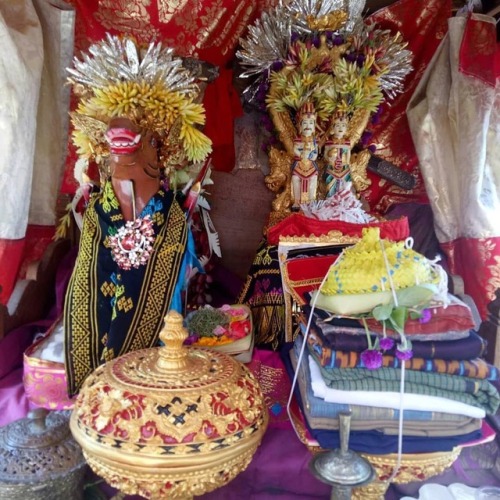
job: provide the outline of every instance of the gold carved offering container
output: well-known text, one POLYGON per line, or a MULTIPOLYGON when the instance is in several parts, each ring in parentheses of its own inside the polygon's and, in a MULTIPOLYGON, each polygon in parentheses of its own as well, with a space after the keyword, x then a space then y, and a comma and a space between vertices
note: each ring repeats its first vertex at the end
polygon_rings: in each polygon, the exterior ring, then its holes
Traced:
POLYGON ((262 393, 256 380, 247 368, 223 353, 182 345, 188 333, 182 326, 182 316, 172 310, 166 317, 166 324, 159 336, 166 346, 132 352, 102 365, 87 379, 77 399, 70 423, 72 433, 83 449, 84 456, 93 470, 110 484, 127 494, 138 494, 148 498, 187 498, 214 490, 226 484, 248 466, 266 430, 268 417, 262 393))

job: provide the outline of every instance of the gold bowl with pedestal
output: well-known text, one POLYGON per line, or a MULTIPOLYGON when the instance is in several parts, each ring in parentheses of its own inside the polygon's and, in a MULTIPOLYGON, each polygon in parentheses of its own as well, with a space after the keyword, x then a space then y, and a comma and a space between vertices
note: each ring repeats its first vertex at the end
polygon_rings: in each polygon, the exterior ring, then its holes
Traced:
POLYGON ((187 498, 208 492, 226 484, 248 466, 266 430, 268 417, 261 390, 256 380, 246 367, 222 353, 182 345, 188 333, 182 325, 182 315, 172 311, 166 315, 166 326, 159 336, 166 346, 133 352, 111 361, 100 367, 87 379, 78 396, 70 423, 72 433, 82 447, 85 458, 93 470, 110 484, 127 494, 138 494, 148 498, 187 498))

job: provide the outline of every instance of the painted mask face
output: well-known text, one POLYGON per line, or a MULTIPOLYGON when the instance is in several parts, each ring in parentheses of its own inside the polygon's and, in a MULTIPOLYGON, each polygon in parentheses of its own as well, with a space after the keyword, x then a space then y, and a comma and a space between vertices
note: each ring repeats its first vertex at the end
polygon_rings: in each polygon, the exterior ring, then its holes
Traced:
POLYGON ((338 138, 342 138, 346 135, 348 126, 348 123, 346 118, 337 118, 333 124, 331 128, 331 133, 334 137, 338 138))
POLYGON ((110 122, 105 137, 109 145, 111 154, 114 155, 132 155, 141 147, 141 134, 139 129, 129 118, 120 117, 118 118, 113 118, 110 122))
POLYGON ((138 163, 144 165, 148 165, 153 168, 157 168, 158 162, 158 152, 161 146, 160 138, 157 133, 149 130, 142 130, 135 124, 127 118, 112 118, 105 136, 110 148, 111 157, 111 161, 118 165, 134 165, 138 163))
POLYGON ((301 124, 300 122, 301 128, 301 134, 305 137, 311 137, 314 135, 316 123, 316 116, 313 114, 306 114, 301 120, 301 124))

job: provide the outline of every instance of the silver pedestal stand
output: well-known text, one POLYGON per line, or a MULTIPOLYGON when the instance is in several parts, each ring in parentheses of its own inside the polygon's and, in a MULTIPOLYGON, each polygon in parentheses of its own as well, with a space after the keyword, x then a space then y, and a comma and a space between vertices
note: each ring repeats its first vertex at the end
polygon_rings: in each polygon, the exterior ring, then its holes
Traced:
POLYGON ((348 449, 350 430, 350 425, 351 413, 349 411, 339 413, 340 425, 340 448, 316 455, 311 461, 309 465, 312 472, 319 480, 332 486, 331 500, 350 500, 353 488, 364 486, 374 480, 375 476, 375 472, 370 463, 355 452, 348 449))

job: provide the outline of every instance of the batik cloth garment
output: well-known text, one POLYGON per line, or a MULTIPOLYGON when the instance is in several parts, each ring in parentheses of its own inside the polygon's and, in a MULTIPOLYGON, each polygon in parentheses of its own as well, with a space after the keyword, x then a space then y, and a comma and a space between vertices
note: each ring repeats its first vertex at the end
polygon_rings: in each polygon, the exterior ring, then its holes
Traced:
POLYGON ((484 320, 487 314, 486 304, 495 299, 495 292, 500 286, 500 152, 500 47, 497 43, 495 18, 471 13, 468 17, 457 16, 449 20, 449 30, 409 103, 407 113, 422 172, 434 215, 434 223, 437 237, 448 258, 451 272, 463 277, 466 293, 472 296, 484 320))
POLYGON ((255 331, 255 342, 258 347, 276 350, 286 341, 291 341, 292 339, 285 339, 285 303, 276 245, 267 245, 264 239, 259 247, 243 287, 236 302, 247 305, 251 309, 255 331))
MULTIPOLYGON (((412 347, 413 355, 418 358, 433 359, 437 358, 447 360, 468 360, 476 358, 483 357, 486 351, 487 344, 485 340, 477 334, 474 330, 470 330, 464 338, 453 340, 433 340, 426 341, 419 338, 416 340, 412 338, 412 347)), ((344 327, 340 326, 329 326, 334 331, 325 334, 321 328, 323 324, 318 318, 315 311, 311 324, 311 332, 318 337, 321 337, 322 349, 333 351, 352 352, 362 352, 368 348, 368 344, 366 333, 362 327, 358 327, 359 334, 354 334, 344 333, 344 327)), ((308 320, 308 316, 301 315, 300 320, 301 324, 305 326, 308 320)), ((378 336, 372 333, 371 338, 372 346, 378 336)), ((395 347, 387 352, 395 355, 395 347)), ((329 356, 326 352, 322 356, 329 356)))
MULTIPOLYGON (((406 361, 405 368, 411 370, 452 375, 457 375, 494 381, 498 380, 499 376, 497 368, 489 364, 482 359, 478 358, 467 360, 439 359, 440 358, 426 359, 414 356, 410 359, 406 361)), ((311 331, 308 337, 308 347, 315 355, 320 365, 326 368, 366 368, 363 362, 360 352, 348 351, 343 351, 332 349, 322 335, 311 331)), ((402 361, 392 353, 389 354, 385 352, 382 358, 382 366, 390 368, 401 368, 402 361)))
POLYGON ((155 238, 151 255, 146 264, 127 270, 120 268, 113 258, 110 239, 125 223, 110 181, 104 184, 102 192, 91 200, 85 214, 78 256, 66 297, 64 314, 65 330, 65 361, 69 395, 77 393, 85 378, 100 364, 130 351, 154 346, 176 291, 188 239, 188 230, 185 215, 175 199, 172 191, 166 191, 162 188, 153 196, 140 214, 139 220, 148 216, 152 219, 155 238))
MULTIPOLYGON (((455 436, 437 437, 432 438, 420 436, 404 436, 403 443, 403 453, 426 453, 451 450, 456 446, 481 438, 482 434, 481 429, 469 433, 455 436)), ((377 431, 352 431, 349 436, 349 449, 363 453, 378 454, 396 453, 398 449, 398 437, 394 435, 386 435, 377 431)), ((307 442, 325 449, 334 449, 340 447, 340 432, 326 429, 311 429, 300 408, 297 422, 301 423, 301 440, 307 437, 307 442)), ((288 352, 284 352, 282 357, 290 377, 293 377, 294 372, 288 352)), ((299 389, 297 386, 294 393, 299 406, 303 407, 299 389)))
MULTIPOLYGON (((308 362, 311 389, 313 395, 327 403, 331 403, 369 407, 380 409, 398 410, 402 407, 405 411, 428 412, 432 413, 445 411, 449 414, 467 416, 474 418, 483 418, 487 415, 484 409, 444 397, 434 396, 405 392, 402 399, 400 391, 345 390, 328 387, 321 373, 320 367, 312 355, 306 350, 303 357, 303 362, 308 362)), ((297 357, 302 345, 302 336, 299 336, 295 343, 295 353, 297 357)), ((315 416, 325 416, 321 409, 317 407, 313 410, 315 416)))

